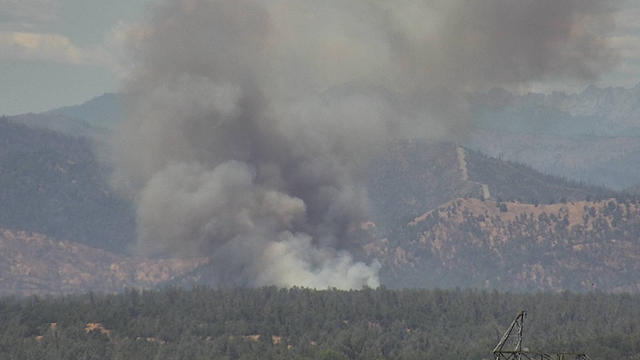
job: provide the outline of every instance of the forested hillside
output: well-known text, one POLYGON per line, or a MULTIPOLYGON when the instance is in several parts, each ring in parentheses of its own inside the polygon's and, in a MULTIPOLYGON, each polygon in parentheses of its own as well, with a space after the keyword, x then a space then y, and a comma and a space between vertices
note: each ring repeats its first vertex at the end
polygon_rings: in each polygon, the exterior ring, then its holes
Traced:
POLYGON ((584 351, 594 360, 636 359, 640 350, 640 300, 638 296, 595 293, 577 295, 569 293, 521 295, 471 291, 413 290, 391 291, 385 289, 354 291, 261 288, 257 289, 214 290, 199 288, 190 291, 170 288, 165 290, 149 292, 128 291, 119 295, 89 295, 59 298, 0 299, 0 352, 7 358, 34 359, 52 358, 73 359, 396 359, 489 359, 493 348, 517 312, 525 308, 529 315, 526 322, 524 346, 534 351, 584 351))
POLYGON ((96 159, 92 146, 87 139, 67 136, 54 131, 30 128, 24 125, 14 123, 5 118, 0 118, 0 189, 0 227, 5 228, 38 232, 58 239, 74 241, 96 247, 121 252, 133 241, 135 230, 134 211, 131 203, 115 194, 108 184, 108 169, 96 159))

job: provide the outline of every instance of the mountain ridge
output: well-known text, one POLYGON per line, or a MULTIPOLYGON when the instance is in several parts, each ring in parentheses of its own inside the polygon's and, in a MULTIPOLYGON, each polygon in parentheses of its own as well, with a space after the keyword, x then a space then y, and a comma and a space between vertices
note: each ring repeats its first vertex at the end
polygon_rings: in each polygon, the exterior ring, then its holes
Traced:
POLYGON ((420 287, 476 287, 492 289, 528 291, 537 290, 569 290, 582 292, 596 289, 613 292, 639 292, 640 284, 636 275, 640 270, 640 245, 638 229, 640 224, 640 203, 636 200, 619 201, 612 199, 539 205, 466 198, 453 200, 415 218, 405 226, 405 238, 385 238, 365 245, 365 252, 371 257, 378 256, 385 265, 385 283, 401 287, 412 281, 420 287))

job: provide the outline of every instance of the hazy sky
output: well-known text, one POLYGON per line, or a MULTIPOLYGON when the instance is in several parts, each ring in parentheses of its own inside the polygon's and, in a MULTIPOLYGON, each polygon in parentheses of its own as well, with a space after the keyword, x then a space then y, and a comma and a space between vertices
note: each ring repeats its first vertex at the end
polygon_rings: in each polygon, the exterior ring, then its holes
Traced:
MULTIPOLYGON (((106 92, 117 91, 120 72, 118 53, 125 28, 134 23, 145 14, 147 5, 153 0, 0 0, 0 114, 14 114, 26 112, 37 112, 60 106, 79 103, 106 92)), ((633 87, 640 81, 640 3, 636 0, 627 0, 616 15, 616 31, 608 35, 621 54, 621 64, 605 75, 597 85, 633 87)), ((551 89, 570 90, 580 90, 586 84, 535 84, 531 90, 547 91, 551 89)))
POLYGON ((79 103, 106 92, 116 91, 118 87, 116 59, 118 31, 141 17, 150 0, 0 0, 0 114, 11 114, 42 111, 55 107, 79 103))

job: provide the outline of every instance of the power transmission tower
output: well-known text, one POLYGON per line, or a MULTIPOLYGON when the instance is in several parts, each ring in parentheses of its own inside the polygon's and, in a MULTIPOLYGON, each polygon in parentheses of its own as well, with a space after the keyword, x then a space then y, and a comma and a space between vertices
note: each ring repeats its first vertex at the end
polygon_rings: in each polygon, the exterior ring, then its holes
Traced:
POLYGON ((579 360, 591 360, 585 353, 571 353, 567 352, 559 353, 554 353, 532 352, 525 348, 524 351, 522 346, 524 323, 526 316, 526 311, 521 311, 512 322, 493 351, 495 360, 579 360), (512 344, 515 346, 510 350, 512 344))

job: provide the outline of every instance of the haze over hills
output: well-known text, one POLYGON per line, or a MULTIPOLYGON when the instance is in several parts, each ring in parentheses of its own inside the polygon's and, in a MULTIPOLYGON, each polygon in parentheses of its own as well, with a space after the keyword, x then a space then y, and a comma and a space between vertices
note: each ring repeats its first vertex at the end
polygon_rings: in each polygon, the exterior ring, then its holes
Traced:
MULTIPOLYGON (((526 166, 491 158, 451 143, 430 141, 399 141, 388 148, 369 171, 367 186, 373 209, 370 223, 365 223, 356 235, 360 248, 351 249, 357 259, 369 261, 377 259, 382 263, 381 276, 385 285, 414 287, 453 286, 514 289, 589 290, 592 283, 602 290, 639 290, 631 275, 637 270, 635 227, 640 218, 633 199, 605 200, 619 195, 607 189, 582 185, 542 174, 526 166), (521 258, 521 263, 504 261, 521 258), (576 245, 584 250, 576 253, 576 245)), ((108 170, 93 157, 92 148, 85 140, 5 121, 2 125, 3 204, 0 218, 5 236, 0 255, 6 270, 0 284, 6 293, 49 293, 59 291, 81 291, 90 289, 113 291, 127 286, 148 287, 169 283, 188 286, 212 283, 213 275, 210 260, 175 260, 175 266, 159 260, 126 257, 102 249, 123 253, 133 247, 135 219, 130 202, 114 194, 107 184, 108 170), (158 280, 140 280, 136 274, 146 266, 156 272, 158 280)))
MULTIPOLYGON (((630 276, 636 269, 637 240, 633 239, 636 211, 625 212, 624 222, 603 214, 610 201, 621 207, 632 206, 634 199, 600 187, 589 186, 543 174, 528 166, 490 157, 456 144, 436 141, 413 140, 394 142, 367 171, 367 188, 372 206, 371 222, 363 225, 359 238, 360 249, 352 249, 357 260, 381 260, 383 284, 390 286, 429 287, 467 286, 508 289, 560 289, 589 290, 591 286, 610 291, 638 291, 637 285, 630 276), (608 228, 577 227, 576 212, 593 224, 608 223, 608 228), (595 258, 574 251, 575 244, 598 254, 595 258), (561 232, 554 230, 566 226, 564 212, 574 213, 569 227, 561 232), (593 271, 575 270, 599 262, 593 271), (512 257, 524 259, 522 263, 503 262, 512 257), (593 216, 584 209, 599 209, 593 216), (538 239, 535 246, 528 241, 529 237, 538 239)), ((123 252, 131 251, 135 235, 135 216, 130 203, 114 193, 108 184, 109 168, 96 159, 91 141, 105 137, 108 130, 96 133, 98 123, 117 124, 122 98, 111 93, 80 105, 5 119, 0 124, 2 131, 3 204, 1 208, 0 225, 9 231, 26 230, 57 239, 88 245, 78 256, 98 259, 91 248, 123 252), (106 110, 108 121, 91 121, 92 114, 106 110)), ((478 126, 468 139, 484 145, 491 153, 511 147, 538 146, 538 159, 526 149, 515 155, 526 153, 530 162, 542 167, 554 164, 542 154, 564 151, 564 147, 549 146, 554 142, 575 148, 576 164, 588 169, 600 155, 603 163, 624 168, 610 159, 620 155, 610 149, 623 148, 625 156, 635 158, 636 137, 615 138, 586 135, 531 135, 523 128, 502 136, 478 126), (491 144, 490 134, 497 136, 491 144)), ((206 262, 186 272, 170 272, 170 282, 189 286, 207 282, 212 270, 206 262)), ((114 278, 108 267, 98 268, 94 282, 75 282, 79 288, 116 289, 137 284, 114 278)), ((40 269, 50 263, 52 274, 74 261, 72 257, 53 251, 49 262, 37 261, 35 256, 18 256, 24 268, 40 269)), ((73 281, 61 276, 48 282, 70 290, 73 281)), ((125 268, 135 272, 135 262, 149 260, 122 258, 125 268)), ((18 290, 17 283, 29 283, 29 273, 22 273, 23 278, 13 281, 10 288, 18 290)), ((29 291, 46 293, 57 286, 34 286, 29 291)), ((561 98, 597 112, 576 98, 556 95, 561 98)), ((13 248, 15 242, 4 246, 15 255, 28 248, 13 248)), ((537 106, 549 106, 550 101, 532 97, 537 106)), ((50 252, 44 247, 30 254, 50 252)), ((609 94, 591 89, 588 93, 592 94, 609 94)), ((525 101, 511 95, 510 102, 525 101)), ((35 249, 44 242, 30 242, 35 249)), ((633 169, 626 168, 626 174, 633 174, 633 169)), ((560 161, 558 166, 570 169, 560 161)), ((630 162, 621 158, 626 167, 630 162)), ((34 274, 33 284, 39 283, 34 274)))
POLYGON ((98 161, 93 146, 88 139, 75 137, 44 129, 33 128, 14 123, 5 118, 0 118, 0 227, 4 228, 37 232, 62 240, 67 240, 124 253, 135 237, 135 226, 134 211, 130 202, 114 192, 108 183, 110 170, 107 165, 98 161))
POLYGON ((116 93, 106 93, 78 105, 66 106, 46 111, 41 115, 61 115, 73 119, 82 120, 94 126, 109 129, 111 129, 122 121, 125 106, 123 96, 116 93))
MULTIPOLYGON (((491 156, 528 165, 539 171, 577 181, 622 190, 637 184, 640 180, 640 84, 632 88, 601 88, 590 86, 580 93, 554 92, 550 94, 537 94, 533 93, 518 95, 496 87, 487 93, 467 94, 471 116, 469 135, 460 141, 465 146, 491 156)), ((26 114, 9 117, 10 120, 31 126, 51 129, 71 135, 103 139, 113 127, 120 123, 124 116, 124 102, 121 94, 107 93, 79 105, 67 106, 36 114, 26 114)))
POLYGON ((122 121, 124 114, 124 107, 122 95, 111 93, 104 93, 106 94, 93 98, 82 104, 61 107, 40 113, 29 113, 5 117, 14 123, 21 123, 34 128, 39 128, 53 130, 67 135, 74 136, 88 137, 94 140, 104 140, 110 131, 122 121))
POLYGON ((637 184, 640 178, 640 84, 632 88, 601 88, 590 86, 580 93, 572 94, 562 93, 517 95, 501 89, 494 89, 486 94, 469 95, 473 118, 470 134, 465 144, 486 154, 529 165, 543 172, 575 180, 620 190, 637 184))
POLYGON ((640 136, 640 84, 628 89, 619 87, 600 88, 593 85, 578 93, 553 92, 549 94, 530 93, 519 95, 496 87, 487 93, 478 93, 468 95, 474 118, 472 122, 473 126, 481 129, 524 134, 577 136, 578 135, 607 136, 640 136))

